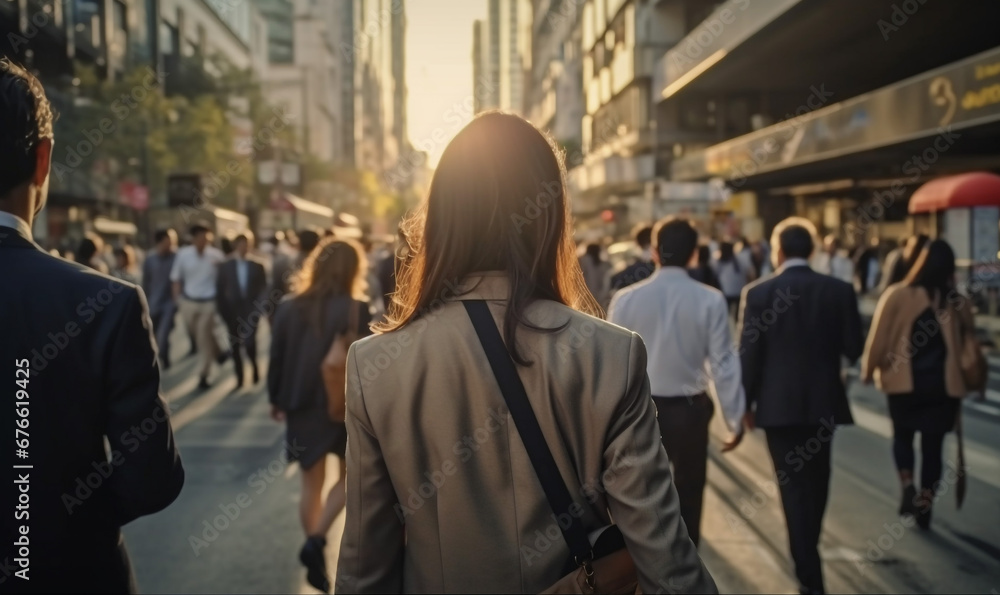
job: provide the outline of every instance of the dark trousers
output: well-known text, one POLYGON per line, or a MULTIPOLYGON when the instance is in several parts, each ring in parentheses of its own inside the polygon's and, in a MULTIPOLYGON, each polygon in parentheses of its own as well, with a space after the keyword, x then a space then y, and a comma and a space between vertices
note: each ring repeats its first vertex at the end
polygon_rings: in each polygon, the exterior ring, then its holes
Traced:
POLYGON ((681 515, 693 543, 697 546, 700 539, 700 525, 706 476, 709 423, 714 412, 714 405, 710 397, 703 393, 692 397, 653 397, 662 441, 671 463, 674 481, 679 499, 681 515))
POLYGON ((169 352, 169 337, 173 327, 176 310, 171 306, 151 315, 154 336, 161 360, 165 365, 169 365, 170 361, 169 352))
MULTIPOLYGON (((941 478, 943 466, 942 452, 945 433, 921 432, 921 449, 922 461, 920 479, 920 487, 929 490, 934 490, 936 484, 941 478)), ((896 465, 898 470, 907 470, 913 473, 915 466, 914 440, 916 431, 894 424, 893 435, 893 452, 896 465)))
POLYGON ((827 428, 818 426, 794 426, 765 429, 768 446, 775 468, 788 529, 790 549, 800 587, 802 593, 824 593, 821 558, 818 550, 823 518, 828 500, 833 433, 827 428))
POLYGON ((242 382, 244 371, 244 364, 241 351, 245 351, 254 371, 258 370, 256 336, 259 324, 251 324, 247 321, 247 317, 242 317, 242 323, 237 320, 225 320, 229 337, 231 354, 233 359, 235 374, 238 382, 242 382))

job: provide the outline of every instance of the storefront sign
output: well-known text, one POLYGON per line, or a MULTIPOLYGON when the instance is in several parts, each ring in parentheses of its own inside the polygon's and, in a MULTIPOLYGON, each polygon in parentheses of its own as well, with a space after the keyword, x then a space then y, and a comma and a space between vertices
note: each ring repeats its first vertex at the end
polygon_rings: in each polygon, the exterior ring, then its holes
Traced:
POLYGON ((673 166, 674 180, 698 180, 720 175, 732 185, 739 186, 742 180, 763 173, 921 138, 942 137, 944 141, 931 143, 939 152, 961 128, 1000 120, 1000 47, 978 55, 834 105, 811 112, 677 160, 673 166))

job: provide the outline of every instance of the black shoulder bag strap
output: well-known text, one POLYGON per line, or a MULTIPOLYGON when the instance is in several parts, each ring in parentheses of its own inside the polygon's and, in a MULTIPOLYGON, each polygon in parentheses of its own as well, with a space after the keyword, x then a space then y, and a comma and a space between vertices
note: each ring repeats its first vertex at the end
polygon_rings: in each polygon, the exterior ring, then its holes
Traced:
POLYGON ((581 565, 593 558, 593 550, 586 532, 570 509, 574 502, 568 488, 561 478, 560 473, 529 402, 524 386, 519 377, 514 363, 506 348, 486 302, 477 300, 463 300, 463 304, 471 320, 500 388, 508 408, 551 508, 557 519, 569 518, 573 520, 564 528, 562 521, 558 524, 576 564, 581 565))

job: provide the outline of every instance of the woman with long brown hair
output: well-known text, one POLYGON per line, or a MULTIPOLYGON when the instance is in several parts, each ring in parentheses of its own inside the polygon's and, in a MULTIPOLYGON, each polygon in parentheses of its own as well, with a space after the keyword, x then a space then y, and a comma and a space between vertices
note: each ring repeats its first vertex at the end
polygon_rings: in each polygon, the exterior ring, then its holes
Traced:
POLYGON ((326 237, 306 257, 291 296, 279 305, 274 319, 268 377, 268 390, 274 420, 287 422, 287 448, 289 459, 299 461, 302 477, 302 493, 300 501, 300 518, 307 540, 300 553, 300 560, 307 568, 307 580, 315 588, 328 593, 330 587, 324 552, 326 535, 345 502, 345 454, 347 434, 345 424, 332 420, 328 414, 327 395, 321 372, 321 365, 335 338, 348 332, 349 321, 356 320, 358 337, 370 334, 368 326, 371 321, 365 289, 366 264, 363 250, 355 241, 326 237), (323 490, 326 477, 327 454, 337 455, 340 465, 338 480, 324 497, 323 490))
POLYGON ((379 334, 355 343, 348 357, 347 397, 348 455, 347 517, 338 566, 337 588, 346 592, 540 592, 576 568, 569 544, 615 521, 644 591, 717 592, 682 522, 667 455, 662 448, 646 372, 646 350, 638 335, 599 319, 600 309, 586 288, 574 248, 563 158, 551 140, 518 116, 489 111, 478 116, 449 143, 437 167, 426 199, 405 227, 410 255, 400 267, 396 294, 379 334), (566 513, 545 495, 556 484, 572 502, 566 513), (548 450, 550 473, 536 473, 540 451, 548 450), (520 423, 533 416, 535 428, 520 423))
POLYGON ((943 466, 942 451, 945 435, 955 427, 963 396, 978 387, 966 386, 961 366, 962 342, 968 336, 974 336, 975 328, 971 302, 957 291, 955 279, 955 255, 948 243, 942 240, 932 240, 927 242, 903 280, 889 287, 881 297, 875 312, 862 362, 861 377, 866 384, 874 379, 881 390, 887 394, 889 412, 893 427, 893 453, 902 489, 900 515, 912 516, 923 530, 929 528, 934 497, 939 490, 943 466), (916 483, 914 441, 917 432, 921 435, 921 466, 918 491, 916 483))

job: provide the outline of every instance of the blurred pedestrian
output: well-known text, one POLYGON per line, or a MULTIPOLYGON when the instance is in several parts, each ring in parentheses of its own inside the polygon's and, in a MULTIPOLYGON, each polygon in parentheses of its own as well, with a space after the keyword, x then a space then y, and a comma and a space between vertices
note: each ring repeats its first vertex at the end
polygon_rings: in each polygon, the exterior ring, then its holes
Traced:
POLYGON ((384 314, 384 294, 378 272, 379 255, 375 252, 374 243, 368 234, 362 236, 360 243, 366 257, 367 268, 365 272, 366 278, 367 291, 372 309, 372 315, 375 320, 381 319, 384 314))
POLYGON ((743 434, 742 420, 745 412, 745 397, 740 370, 733 356, 727 301, 721 292, 691 279, 686 267, 698 256, 698 233, 687 219, 667 218, 653 229, 653 259, 659 265, 649 282, 631 286, 616 294, 609 309, 608 320, 638 333, 647 347, 649 355, 647 370, 662 441, 671 462, 683 520, 692 541, 698 546, 706 472, 710 421, 714 413, 714 405, 708 393, 710 385, 714 386, 730 435, 723 447, 723 453, 739 445, 743 434))
POLYGON ((232 257, 234 249, 234 243, 232 238, 228 234, 220 239, 220 249, 224 257, 228 259, 228 258, 232 257))
POLYGON ((880 286, 881 293, 885 291, 889 286, 904 281, 910 271, 913 267, 929 240, 928 236, 924 234, 917 234, 908 238, 903 245, 896 248, 887 255, 885 264, 883 268, 883 280, 880 286))
POLYGON ((751 257, 752 263, 759 277, 764 277, 773 273, 773 267, 771 263, 770 251, 766 242, 761 238, 751 244, 751 257))
POLYGON ((152 253, 147 256, 143 266, 142 285, 147 297, 154 334, 162 366, 166 369, 171 366, 169 336, 173 328, 176 311, 176 305, 173 295, 170 276, 177 250, 177 233, 172 229, 157 230, 154 236, 155 243, 152 253))
POLYGON ((879 254, 878 248, 879 244, 878 238, 873 237, 867 246, 863 245, 858 248, 856 256, 854 260, 855 266, 855 274, 857 278, 858 286, 858 292, 862 295, 873 291, 877 288, 880 273, 879 254))
POLYGON ((842 357, 854 362, 862 353, 861 323, 856 296, 849 283, 813 271, 808 264, 814 249, 815 227, 806 219, 791 217, 775 227, 771 242, 777 273, 746 288, 741 308, 741 364, 748 405, 747 426, 764 428, 777 478, 788 531, 790 549, 801 593, 824 593, 824 589, 818 545, 829 492, 832 444, 836 425, 853 424, 841 371, 842 357), (794 456, 805 448, 809 456, 794 456))
POLYGON ((603 258, 601 245, 597 243, 588 243, 585 248, 585 252, 579 260, 586 285, 602 309, 606 309, 610 300, 611 264, 603 258))
POLYGON ((751 244, 745 236, 740 238, 739 242, 734 248, 734 254, 741 268, 747 271, 747 282, 751 282, 757 279, 759 275, 759 269, 755 266, 752 248, 751 244))
POLYGON ((826 236, 822 250, 817 252, 812 264, 815 271, 832 276, 849 284, 853 283, 854 275, 854 264, 849 258, 841 253, 841 244, 839 239, 832 234, 826 236))
POLYGON ((722 242, 719 246, 719 255, 714 264, 714 269, 720 284, 721 290, 727 301, 729 310, 735 321, 742 290, 750 282, 751 272, 736 256, 733 244, 729 242, 722 242))
POLYGON ((655 270, 655 265, 652 259, 651 246, 652 226, 646 225, 640 225, 635 228, 633 235, 638 250, 638 254, 634 262, 621 271, 613 275, 611 281, 611 290, 616 291, 647 278, 652 275, 655 270))
MULTIPOLYGON (((366 264, 363 251, 356 242, 329 237, 323 239, 307 258, 294 288, 294 297, 281 303, 274 319, 268 376, 268 391, 274 420, 287 422, 287 443, 290 457, 298 461, 302 471, 302 494, 300 500, 300 519, 307 538, 300 552, 300 560, 307 568, 307 581, 321 592, 329 592, 330 586, 324 552, 327 532, 345 504, 346 449, 347 433, 345 424, 331 419, 328 413, 328 398, 321 372, 321 364, 337 336, 345 334, 352 319, 356 321, 358 337, 368 336, 371 317, 365 295, 365 276, 366 264), (339 463, 339 477, 327 494, 323 493, 326 477, 326 456, 335 454, 339 463)), ((356 481, 367 484, 370 476, 358 472, 356 481)), ((377 539, 377 531, 370 536, 377 539)))
MULTIPOLYGON (((491 111, 480 115, 455 136, 441 156, 425 205, 407 229, 413 256, 399 272, 397 303, 379 334, 356 343, 349 356, 347 386, 348 472, 346 523, 337 570, 338 592, 475 592, 538 593, 571 571, 583 573, 570 551, 580 560, 594 549, 586 536, 614 522, 628 546, 643 592, 652 593, 669 584, 674 592, 718 592, 683 524, 668 458, 661 444, 646 374, 646 350, 638 335, 584 313, 600 312, 585 286, 572 242, 569 204, 563 184, 566 177, 553 142, 520 117, 491 111), (520 226, 496 224, 524 218, 524 196, 536 196, 543 187, 551 198, 538 203, 539 213, 520 226), (566 496, 558 504, 547 499, 548 488, 566 496)), ((596 582, 614 578, 597 572, 596 582)))
POLYGON ((399 267, 409 254, 409 248, 404 230, 401 225, 397 230, 397 235, 395 244, 392 248, 391 252, 378 263, 377 272, 382 292, 385 314, 389 313, 396 287, 396 273, 399 267))
POLYGON ((271 261, 271 283, 271 293, 278 297, 282 296, 288 293, 290 287, 292 264, 292 258, 287 254, 283 244, 284 233, 280 231, 268 238, 267 243, 270 247, 267 251, 270 255, 271 261))
POLYGON ((115 265, 111 271, 111 275, 128 282, 135 284, 139 283, 136 273, 137 273, 134 252, 131 246, 125 245, 114 248, 113 252, 115 260, 115 265))
POLYGON ((109 274, 109 268, 101 256, 104 248, 104 243, 100 236, 88 232, 81 241, 76 251, 76 262, 105 274, 109 274))
POLYGON ((232 242, 233 251, 232 258, 219 265, 216 293, 216 306, 227 327, 236 380, 236 388, 242 388, 244 381, 244 364, 241 352, 245 351, 252 370, 252 385, 256 385, 260 378, 257 357, 257 331, 262 317, 266 310, 257 310, 261 301, 267 299, 267 287, 266 274, 263 264, 250 254, 253 247, 253 234, 248 230, 236 236, 232 242))
POLYGON ((704 245, 697 247, 697 260, 693 267, 688 268, 689 275, 695 280, 708 286, 716 289, 720 289, 719 281, 711 264, 711 252, 709 246, 704 245))
POLYGON ((26 71, 4 59, 0 63, 0 266, 4 287, 0 294, 0 355, 7 373, 5 432, 16 435, 17 448, 5 449, 8 517, 4 520, 0 559, 4 560, 3 591, 48 593, 85 592, 106 593, 134 593, 136 586, 121 527, 140 517, 160 511, 176 499, 184 483, 184 472, 171 428, 167 407, 159 393, 160 376, 147 319, 146 299, 137 287, 45 253, 33 242, 32 224, 46 204, 53 144, 52 113, 41 83, 26 71))
POLYGON ((889 412, 893 427, 893 453, 902 489, 902 500, 898 514, 914 516, 920 528, 929 529, 934 498, 942 473, 942 448, 945 435, 955 427, 962 400, 969 392, 982 388, 965 385, 961 363, 962 346, 966 337, 976 335, 971 302, 957 291, 955 280, 955 254, 944 240, 934 240, 927 243, 915 264, 901 283, 890 286, 879 301, 868 338, 860 378, 866 383, 875 380, 880 390, 887 394, 889 412), (915 458, 914 441, 916 432, 921 434, 921 472, 919 493, 914 483, 915 458))
POLYGON ((195 342, 202 361, 199 367, 199 389, 204 390, 210 388, 208 377, 214 359, 220 365, 228 359, 230 352, 222 350, 215 335, 216 300, 218 267, 226 259, 220 250, 212 246, 212 232, 205 223, 195 223, 191 228, 192 244, 177 251, 170 277, 173 284, 173 293, 181 315, 189 328, 195 333, 195 342))

